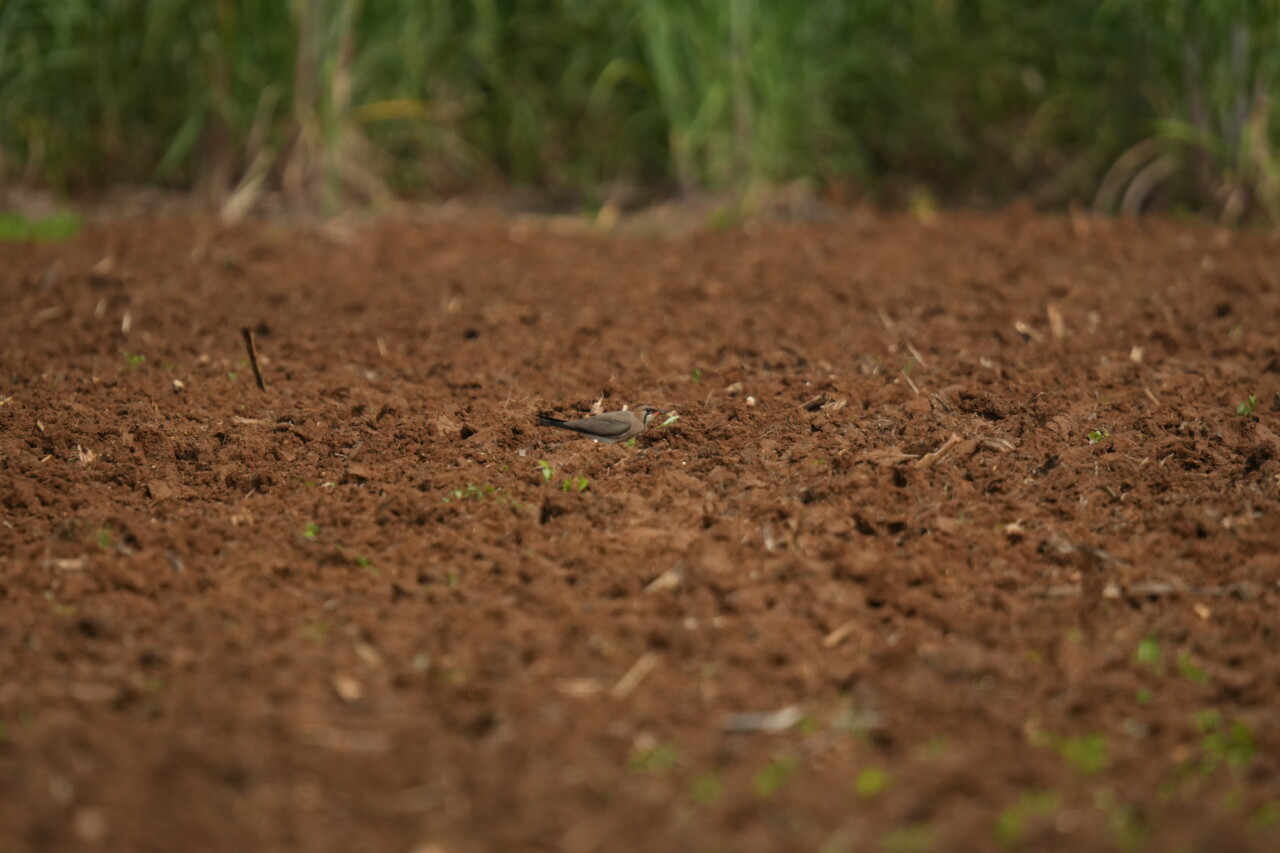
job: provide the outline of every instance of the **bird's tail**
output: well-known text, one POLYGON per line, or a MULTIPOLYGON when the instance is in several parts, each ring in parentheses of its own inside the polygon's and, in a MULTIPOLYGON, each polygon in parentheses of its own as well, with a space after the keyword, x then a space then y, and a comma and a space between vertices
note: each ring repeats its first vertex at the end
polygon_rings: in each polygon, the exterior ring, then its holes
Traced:
POLYGON ((537 420, 537 425, 542 426, 563 427, 566 422, 562 420, 557 419, 542 415, 538 415, 537 420))

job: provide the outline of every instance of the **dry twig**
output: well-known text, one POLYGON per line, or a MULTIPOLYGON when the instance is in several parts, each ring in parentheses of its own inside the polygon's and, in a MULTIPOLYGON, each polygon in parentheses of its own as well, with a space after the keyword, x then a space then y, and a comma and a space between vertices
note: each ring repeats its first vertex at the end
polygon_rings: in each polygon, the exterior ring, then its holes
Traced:
POLYGON ((255 381, 260 390, 265 392, 266 388, 264 379, 260 367, 256 351, 255 337, 252 329, 248 327, 241 327, 241 334, 244 339, 255 381))

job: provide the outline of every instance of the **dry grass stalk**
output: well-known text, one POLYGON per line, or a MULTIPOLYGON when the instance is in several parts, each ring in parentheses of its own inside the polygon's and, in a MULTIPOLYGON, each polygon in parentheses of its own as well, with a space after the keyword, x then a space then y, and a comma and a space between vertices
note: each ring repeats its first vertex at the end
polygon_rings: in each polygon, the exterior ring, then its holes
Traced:
POLYGON ((962 441, 961 437, 956 433, 952 433, 944 443, 936 450, 924 455, 916 462, 915 467, 919 469, 927 469, 932 467, 946 455, 958 444, 962 441))
POLYGON ((261 371, 256 351, 255 337, 252 329, 248 327, 242 327, 241 333, 245 343, 256 384, 261 391, 266 392, 265 382, 261 371))
POLYGON ((657 666, 660 661, 660 656, 652 652, 645 652, 609 691, 610 697, 620 701, 630 695, 657 666))

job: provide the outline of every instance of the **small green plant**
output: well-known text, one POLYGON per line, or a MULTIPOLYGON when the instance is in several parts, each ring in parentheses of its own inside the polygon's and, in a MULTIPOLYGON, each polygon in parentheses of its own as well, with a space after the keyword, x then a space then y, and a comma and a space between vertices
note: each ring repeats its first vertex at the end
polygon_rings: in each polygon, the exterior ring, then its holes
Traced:
POLYGON ((920 823, 915 823, 891 829, 880 838, 879 847, 885 853, 927 853, 934 848, 935 842, 933 829, 928 824, 920 823))
POLYGON ((449 495, 441 500, 445 503, 468 500, 481 501, 501 491, 492 485, 477 485, 468 483, 466 487, 452 490, 449 495))
POLYGON ((719 206, 707 214, 706 225, 709 231, 720 232, 728 230, 738 225, 742 222, 744 214, 737 205, 719 206))
POLYGON ((1056 794, 1049 792, 1029 792, 1021 795, 1018 801, 1004 810, 997 817, 993 831, 997 842, 1004 847, 1015 847, 1022 841, 1029 821, 1050 816, 1060 808, 1061 798, 1056 794))
POLYGON ((1207 683, 1209 679, 1208 673, 1200 666, 1193 659, 1189 652, 1184 651, 1179 654, 1177 662, 1177 667, 1180 674, 1185 678, 1197 684, 1202 685, 1207 683))
POLYGON ((103 550, 108 550, 112 545, 112 534, 109 526, 105 526, 97 531, 96 537, 97 547, 103 550))
POLYGON ((632 773, 663 774, 675 768, 679 761, 680 755, 678 746, 668 742, 660 742, 650 746, 634 748, 627 758, 627 767, 632 773))
POLYGON ((1142 666, 1155 670, 1159 669, 1162 663, 1163 657, 1158 640, 1153 637, 1146 637, 1140 641, 1134 656, 1136 663, 1142 666))
POLYGON ((691 790, 691 796, 694 801, 703 806, 709 806, 713 804, 722 796, 724 784, 714 771, 706 771, 694 779, 691 790))
POLYGON ((536 465, 542 477, 544 482, 548 482, 552 480, 554 476, 554 469, 552 465, 545 460, 539 460, 536 465))
POLYGON ((1091 446, 1109 437, 1111 433, 1100 430, 1093 430, 1088 433, 1088 440, 1091 446))
POLYGON ((691 380, 696 383, 700 383, 703 379, 703 372, 698 368, 696 367, 691 371, 690 376, 691 380))
POLYGON ((437 669, 435 673, 435 682, 444 686, 453 686, 462 684, 467 680, 467 676, 466 672, 458 668, 448 667, 437 669))
POLYGON ((1221 727, 1223 720, 1221 712, 1216 709, 1210 708, 1195 711, 1192 715, 1191 721, 1195 728, 1202 733, 1206 733, 1216 731, 1221 727))
POLYGON ((571 478, 564 479, 561 483, 561 491, 570 492, 582 492, 588 489, 590 485, 590 480, 584 475, 578 475, 571 478))
POLYGON ((870 766, 861 770, 855 780, 854 789, 856 795, 862 798, 872 798, 881 794, 889 787, 890 777, 887 771, 877 766, 870 766))
POLYGON ((506 505, 516 510, 521 510, 521 504, 510 497, 504 489, 490 485, 484 485, 468 484, 465 488, 455 489, 441 499, 443 503, 469 501, 482 502, 491 498, 495 504, 506 505))
POLYGON ((1105 735, 1096 732, 1080 736, 1063 737, 1057 740, 1056 749, 1060 756, 1079 773, 1084 776, 1093 776, 1105 769, 1109 763, 1109 746, 1105 735))
POLYGON ((1135 696, 1135 701, 1141 706, 1149 706, 1152 702, 1154 698, 1153 690, 1144 687, 1137 690, 1135 696))
POLYGON ((447 570, 445 574, 447 588, 451 590, 455 590, 459 587, 460 579, 458 572, 455 570, 447 570))
POLYGON ((314 540, 318 537, 320 530, 319 526, 314 522, 309 521, 304 526, 302 533, 303 538, 310 540, 314 540))
POLYGON ((1266 829, 1280 823, 1280 801, 1273 800, 1263 804, 1249 817, 1249 824, 1256 829, 1266 829))
POLYGON ((1243 417, 1252 417, 1257 404, 1257 399, 1255 395, 1251 394, 1247 399, 1239 403, 1236 409, 1236 414, 1243 417))
POLYGON ((1124 853, 1131 853, 1143 849, 1146 839, 1146 829, 1139 814, 1130 806, 1122 805, 1114 805, 1106 809, 1112 835, 1117 847, 1124 853))
POLYGON ((161 677, 153 675, 142 676, 138 680, 138 685, 144 692, 152 694, 158 694, 163 692, 165 688, 164 680, 161 677))
POLYGON ((146 354, 136 353, 132 353, 122 350, 121 354, 125 360, 128 370, 135 370, 142 366, 147 360, 146 354))
POLYGON ((629 448, 634 448, 637 442, 637 440, 634 436, 625 442, 624 447, 629 448))
POLYGON ((321 643, 325 638, 329 630, 329 624, 324 620, 317 620, 303 626, 299 630, 300 635, 305 639, 313 643, 321 643))
POLYGON ((1059 736, 1040 728, 1038 723, 1033 719, 1027 725, 1027 739, 1031 746, 1052 748, 1056 752, 1082 776, 1092 776, 1106 768, 1109 763, 1109 746, 1105 735, 1097 732, 1079 736, 1059 736))
POLYGON ((772 798, 794 773, 799 765, 799 761, 795 756, 776 756, 763 768, 756 775, 753 779, 752 785, 757 795, 763 798, 772 798))
POLYGON ((1256 754, 1255 740, 1252 730, 1243 722, 1236 720, 1228 727, 1222 727, 1206 733, 1202 740, 1202 766, 1205 772, 1211 772, 1223 763, 1241 769, 1253 761, 1256 754))
POLYGON ((29 241, 52 242, 65 240, 75 235, 82 228, 82 219, 72 212, 62 212, 39 218, 30 218, 18 213, 0 213, 0 241, 6 242, 29 241))
POLYGON ((672 413, 660 424, 660 428, 665 428, 677 423, 680 419, 680 415, 672 413))
POLYGON ((943 734, 938 734, 932 736, 921 748, 921 753, 924 758, 929 759, 935 759, 940 758, 946 754, 950 747, 950 742, 948 737, 943 734))

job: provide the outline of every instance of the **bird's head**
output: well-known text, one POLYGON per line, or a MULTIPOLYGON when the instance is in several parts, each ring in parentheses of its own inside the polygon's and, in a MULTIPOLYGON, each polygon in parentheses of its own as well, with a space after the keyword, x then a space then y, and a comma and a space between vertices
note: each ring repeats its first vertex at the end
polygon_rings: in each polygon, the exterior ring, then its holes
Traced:
POLYGON ((639 412, 646 427, 650 425, 653 418, 667 414, 664 410, 658 408, 650 405, 640 407, 639 412))

